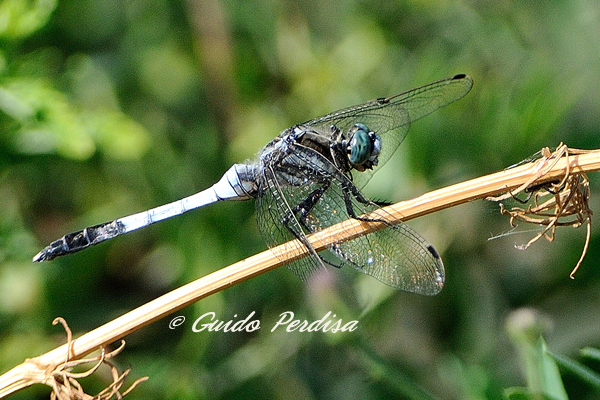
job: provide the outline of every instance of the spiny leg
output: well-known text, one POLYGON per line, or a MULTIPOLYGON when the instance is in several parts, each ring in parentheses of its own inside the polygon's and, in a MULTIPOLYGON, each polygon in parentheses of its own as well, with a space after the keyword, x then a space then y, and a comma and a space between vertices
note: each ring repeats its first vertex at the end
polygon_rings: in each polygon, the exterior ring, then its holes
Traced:
POLYGON ((289 217, 293 217, 297 219, 304 228, 309 232, 314 232, 309 226, 309 222, 308 220, 310 213, 330 186, 330 182, 326 182, 312 192, 302 201, 292 208, 292 215, 285 218, 282 222, 288 231, 293 234, 295 238, 299 240, 308 248, 315 253, 321 262, 336 268, 341 268, 341 266, 330 262, 326 260, 314 250, 314 249, 306 239, 305 235, 298 235, 291 227, 289 221, 289 217))
POLYGON ((358 189, 356 186, 349 181, 343 181, 342 184, 342 191, 347 211, 350 217, 361 221, 368 222, 378 222, 386 224, 387 226, 391 226, 392 224, 382 218, 370 218, 362 217, 357 215, 352 204, 352 196, 360 203, 366 206, 370 205, 383 206, 390 205, 390 203, 384 202, 374 202, 365 197, 358 189))
POLYGON ((298 219, 303 226, 307 231, 312 232, 312 231, 308 225, 308 218, 311 212, 327 189, 329 188, 330 184, 329 182, 326 182, 312 192, 302 201, 292 208, 292 212, 294 216, 299 215, 298 219))

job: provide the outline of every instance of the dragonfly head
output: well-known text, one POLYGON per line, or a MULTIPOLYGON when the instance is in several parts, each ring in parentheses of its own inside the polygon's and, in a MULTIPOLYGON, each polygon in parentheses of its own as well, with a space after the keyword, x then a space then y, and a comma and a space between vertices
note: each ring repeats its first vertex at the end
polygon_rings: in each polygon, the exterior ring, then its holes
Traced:
POLYGON ((371 169, 378 164, 378 156, 381 150, 381 138, 363 124, 357 123, 350 128, 348 135, 349 139, 347 149, 349 163, 352 167, 361 172, 365 171, 367 169, 371 169))

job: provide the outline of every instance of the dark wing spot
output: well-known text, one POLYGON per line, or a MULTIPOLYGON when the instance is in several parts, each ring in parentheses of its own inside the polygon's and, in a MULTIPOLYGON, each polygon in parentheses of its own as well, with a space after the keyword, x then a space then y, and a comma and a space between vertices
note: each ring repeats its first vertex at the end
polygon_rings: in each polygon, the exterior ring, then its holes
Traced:
POLYGON ((434 247, 430 245, 426 247, 433 256, 435 258, 439 260, 440 258, 439 254, 437 252, 434 248, 434 247))

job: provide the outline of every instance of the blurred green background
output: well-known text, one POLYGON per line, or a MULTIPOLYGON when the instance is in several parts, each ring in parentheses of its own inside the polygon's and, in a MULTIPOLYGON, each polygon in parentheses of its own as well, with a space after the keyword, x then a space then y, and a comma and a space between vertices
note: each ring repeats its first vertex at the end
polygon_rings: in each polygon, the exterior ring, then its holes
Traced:
MULTIPOLYGON (((258 1, 116 1, 2 0, 0 8, 0 372, 64 343, 63 331, 49 322, 62 315, 78 336, 170 290, 265 249, 255 223, 253 202, 219 203, 49 263, 33 264, 30 258, 46 244, 69 232, 179 199, 212 185, 231 164, 253 158, 258 150, 283 129, 336 109, 402 91, 457 73, 470 73, 475 83, 472 91, 463 99, 414 124, 399 151, 364 190, 372 198, 399 201, 450 184, 500 170, 561 141, 574 148, 600 148, 600 3, 590 0, 536 1, 258 1)), ((421 389, 440 399, 501 399, 505 388, 526 385, 521 361, 505 327, 514 310, 531 308, 545 324, 544 337, 552 351, 576 358, 582 346, 600 346, 600 239, 594 226, 589 252, 575 280, 567 278, 582 252, 586 229, 561 228, 554 243, 540 241, 524 252, 514 249, 537 233, 529 232, 488 241, 489 237, 509 231, 508 219, 499 215, 496 203, 477 201, 409 222, 442 253, 448 280, 442 294, 430 298, 396 291, 352 271, 329 271, 304 284, 283 267, 218 293, 181 311, 188 321, 176 330, 168 329, 169 317, 127 337, 127 349, 113 361, 122 369, 133 367, 132 377, 151 376, 129 398, 208 398, 347 399, 418 398, 421 389), (317 320, 331 310, 345 321, 360 320, 355 333, 270 332, 270 328, 284 311, 293 311, 299 319, 317 320), (192 332, 191 322, 210 310, 220 319, 244 318, 254 310, 263 328, 254 333, 192 332)), ((562 377, 571 399, 597 398, 600 394, 567 373, 562 377)), ((81 382, 93 394, 108 384, 109 375, 100 373, 81 382)), ((13 398, 48 398, 49 388, 39 385, 19 393, 13 398)), ((591 209, 600 213, 598 177, 591 174, 591 209)))

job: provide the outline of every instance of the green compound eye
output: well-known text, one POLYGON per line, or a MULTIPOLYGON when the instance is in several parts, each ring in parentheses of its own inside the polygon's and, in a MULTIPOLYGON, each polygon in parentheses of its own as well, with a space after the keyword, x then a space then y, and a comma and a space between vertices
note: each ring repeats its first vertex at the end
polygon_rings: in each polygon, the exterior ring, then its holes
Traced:
POLYGON ((349 145, 349 160, 352 165, 361 165, 367 161, 372 155, 374 147, 374 135, 370 135, 369 128, 362 124, 356 124, 352 127, 350 132, 352 136, 349 145))

